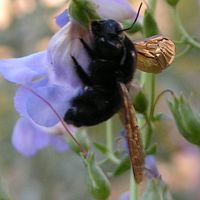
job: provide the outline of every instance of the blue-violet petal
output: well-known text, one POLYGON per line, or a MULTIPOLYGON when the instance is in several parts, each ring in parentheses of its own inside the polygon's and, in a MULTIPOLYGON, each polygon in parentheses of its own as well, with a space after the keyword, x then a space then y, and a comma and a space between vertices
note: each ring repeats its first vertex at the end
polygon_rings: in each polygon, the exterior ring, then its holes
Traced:
POLYGON ((15 148, 23 155, 27 157, 32 156, 39 150, 42 148, 43 148, 48 145, 49 139, 49 135, 42 130, 38 128, 33 124, 29 121, 23 118, 20 118, 16 123, 13 133, 12 138, 12 142, 15 148))
POLYGON ((14 83, 23 84, 30 83, 33 79, 41 76, 45 74, 46 74, 46 69, 47 65, 46 58, 46 52, 44 51, 45 52, 41 52, 30 55, 25 57, 19 58, 4 59, 0 60, 0 74, 7 80, 14 83))

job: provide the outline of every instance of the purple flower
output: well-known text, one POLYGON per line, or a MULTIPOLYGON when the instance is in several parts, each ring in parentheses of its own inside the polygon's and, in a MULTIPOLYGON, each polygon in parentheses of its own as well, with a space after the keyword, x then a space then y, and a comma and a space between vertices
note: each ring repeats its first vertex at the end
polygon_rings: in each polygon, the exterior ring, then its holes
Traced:
POLYGON ((145 165, 146 175, 149 179, 160 178, 161 176, 158 170, 156 163, 155 157, 151 155, 149 155, 145 157, 145 165))
POLYGON ((129 200, 130 198, 130 193, 129 192, 125 192, 121 194, 119 200, 129 200))
MULTIPOLYGON (((146 177, 150 180, 154 180, 159 179, 157 180, 162 180, 157 168, 156 163, 155 157, 151 155, 149 155, 145 157, 145 171, 146 177)), ((119 200, 129 200, 130 198, 130 192, 129 191, 122 193, 120 196, 119 200)))
MULTIPOLYGON (((6 80, 19 85, 14 98, 14 105, 21 118, 17 122, 13 131, 12 142, 14 146, 19 152, 25 156, 32 156, 39 150, 49 145, 53 146, 57 151, 63 151, 67 149, 67 144, 62 134, 57 129, 60 123, 59 119, 51 107, 52 106, 60 117, 63 117, 70 106, 70 100, 82 90, 83 86, 75 72, 71 57, 73 55, 87 72, 87 67, 89 62, 89 58, 83 47, 79 39, 81 38, 89 44, 91 43, 90 32, 84 28, 77 22, 69 17, 66 10, 60 15, 56 17, 56 22, 61 28, 52 38, 49 43, 48 48, 46 51, 36 53, 22 58, 6 59, 0 59, 0 73, 6 80)), ((110 0, 109 2, 106 0, 89 0, 95 4, 97 12, 102 19, 106 19, 111 18, 120 21, 129 18, 134 18, 135 14, 131 7, 126 0, 110 0)))

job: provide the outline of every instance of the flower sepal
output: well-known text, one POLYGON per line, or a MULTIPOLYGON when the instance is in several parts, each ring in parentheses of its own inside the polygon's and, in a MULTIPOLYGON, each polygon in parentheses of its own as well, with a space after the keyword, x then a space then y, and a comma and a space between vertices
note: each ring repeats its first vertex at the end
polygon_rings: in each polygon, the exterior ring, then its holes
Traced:
POLYGON ((72 0, 69 7, 69 12, 70 16, 81 24, 85 27, 88 28, 90 23, 92 20, 96 20, 100 19, 99 15, 97 14, 95 4, 92 2, 88 0, 72 0))
POLYGON ((140 199, 141 200, 156 200, 160 199, 167 200, 172 200, 172 197, 166 185, 161 179, 162 178, 152 178, 154 179, 149 179, 147 183, 146 188, 143 195, 140 199))
POLYGON ((87 157, 87 158, 82 157, 83 160, 86 168, 87 174, 87 183, 92 195, 95 200, 107 200, 110 194, 111 187, 108 179, 104 173, 95 160, 94 154, 89 154, 87 157))
POLYGON ((155 35, 159 33, 159 30, 156 22, 150 10, 146 10, 144 15, 143 26, 143 32, 145 37, 150 37, 155 35))
POLYGON ((179 0, 166 0, 166 1, 170 6, 174 7, 178 4, 179 0))
POLYGON ((134 107, 138 113, 140 113, 145 114, 148 108, 148 100, 145 94, 141 89, 134 97, 133 99, 133 103, 134 107))
POLYGON ((199 132, 200 128, 200 116, 198 112, 197 112, 193 109, 192 108, 187 100, 181 95, 180 97, 174 97, 172 101, 170 102, 168 102, 169 107, 175 120, 177 127, 184 138, 191 143, 200 146, 200 136, 199 132))

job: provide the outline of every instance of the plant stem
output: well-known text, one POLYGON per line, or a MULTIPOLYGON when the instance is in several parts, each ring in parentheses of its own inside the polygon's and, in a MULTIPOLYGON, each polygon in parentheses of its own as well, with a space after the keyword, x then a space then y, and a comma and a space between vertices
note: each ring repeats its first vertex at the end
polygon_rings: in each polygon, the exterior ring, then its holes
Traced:
POLYGON ((179 15, 176 9, 176 8, 171 9, 173 10, 174 18, 177 26, 180 32, 184 37, 186 41, 194 47, 200 49, 200 43, 194 40, 187 32, 184 27, 182 23, 179 15))
POLYGON ((109 160, 114 163, 117 164, 121 161, 114 155, 113 150, 113 141, 112 126, 112 119, 108 119, 110 120, 107 120, 106 125, 106 144, 108 152, 107 155, 109 160))
MULTIPOLYGON (((144 132, 143 137, 145 149, 148 148, 148 147, 150 144, 152 136, 152 130, 151 117, 152 110, 154 106, 155 94, 155 74, 143 72, 141 74, 140 85, 144 88, 144 92, 146 93, 148 101, 149 101, 149 106, 150 104, 147 115, 145 116, 147 124, 148 125, 144 132)), ((149 0, 148 3, 149 8, 153 16, 154 12, 155 14, 156 0, 149 0)), ((144 35, 144 37, 150 36, 148 35, 144 35)))
POLYGON ((106 121, 106 138, 107 148, 109 152, 113 152, 113 142, 112 127, 112 123, 111 119, 110 119, 106 121))
POLYGON ((189 52, 189 51, 192 47, 192 45, 191 44, 187 44, 185 48, 180 52, 177 54, 176 53, 175 59, 177 59, 183 56, 187 53, 189 52))
POLYGON ((130 200, 138 200, 138 188, 133 176, 132 169, 130 172, 130 200))

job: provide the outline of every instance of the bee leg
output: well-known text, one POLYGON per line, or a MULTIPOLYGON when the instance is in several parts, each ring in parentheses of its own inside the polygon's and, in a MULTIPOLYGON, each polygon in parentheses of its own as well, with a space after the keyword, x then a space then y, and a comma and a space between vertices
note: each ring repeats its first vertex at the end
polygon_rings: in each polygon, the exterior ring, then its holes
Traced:
POLYGON ((87 52, 88 54, 92 59, 96 58, 95 54, 94 53, 94 52, 85 41, 81 38, 80 37, 80 42, 81 42, 84 48, 87 52))
POLYGON ((91 80, 88 74, 83 70, 81 66, 78 62, 74 56, 71 56, 72 59, 74 63, 74 65, 76 72, 84 85, 91 85, 91 80))
POLYGON ((126 59, 125 59, 123 64, 119 65, 118 70, 117 68, 116 73, 117 81, 121 82, 125 84, 126 84, 132 80, 134 73, 135 69, 135 65, 134 60, 133 60, 131 55, 127 55, 126 59))

